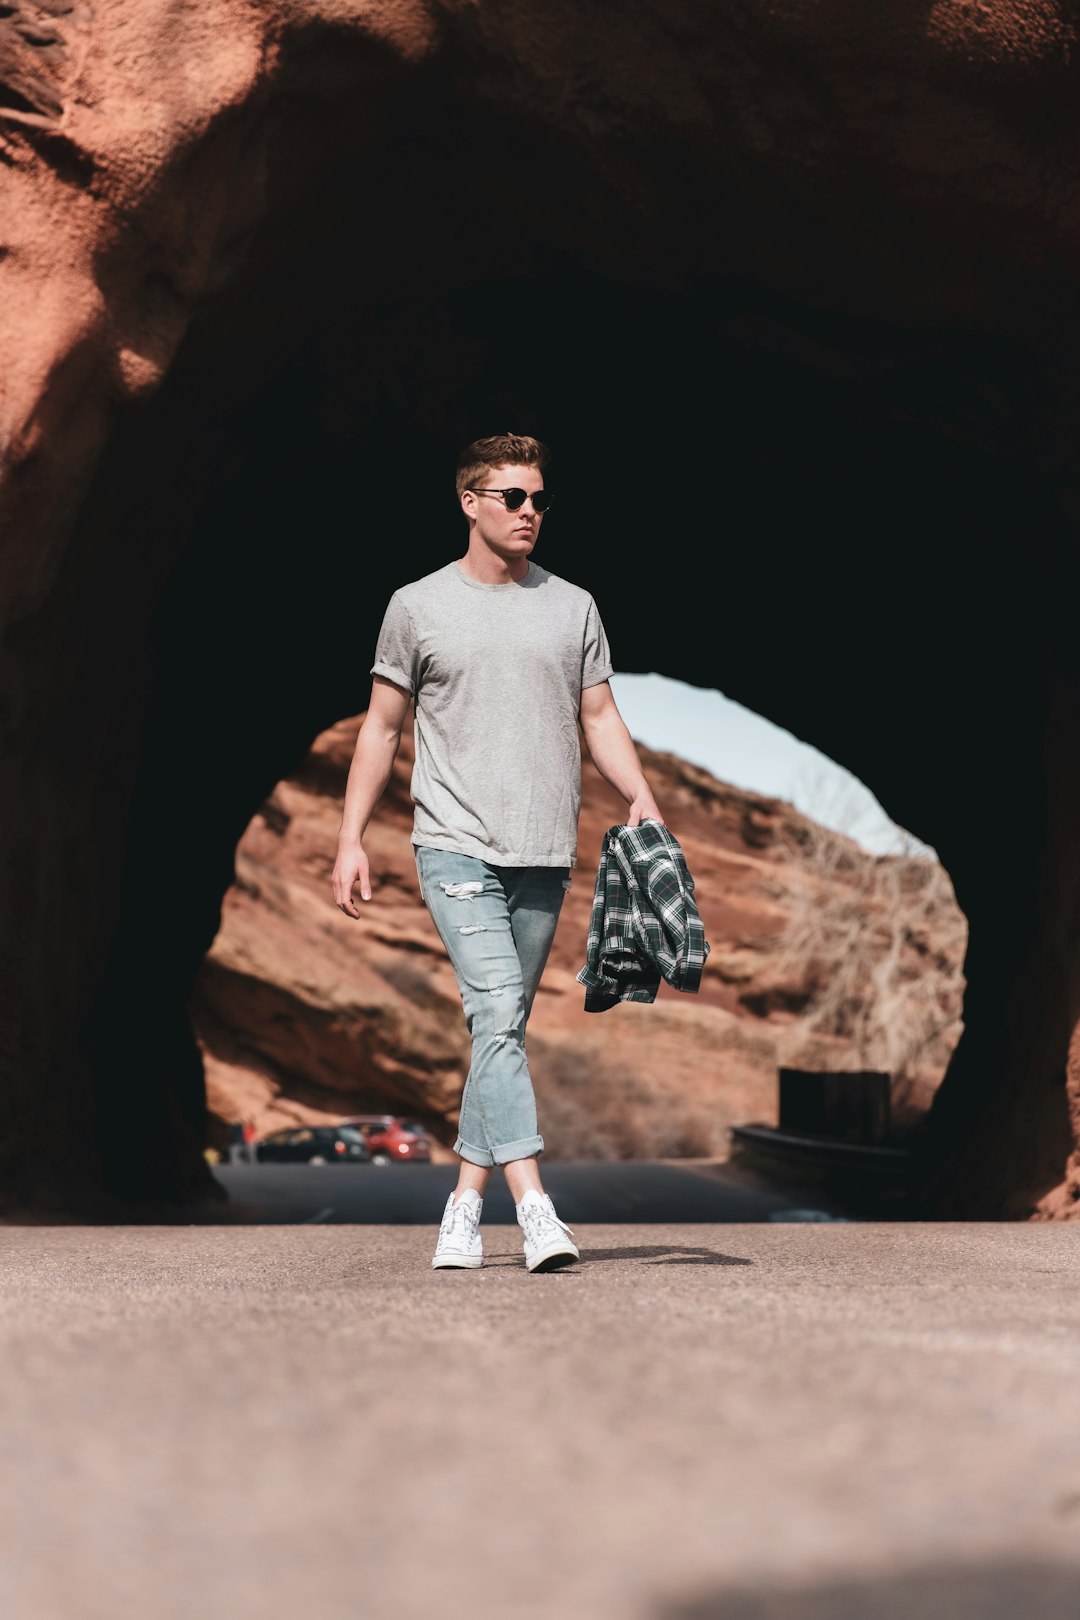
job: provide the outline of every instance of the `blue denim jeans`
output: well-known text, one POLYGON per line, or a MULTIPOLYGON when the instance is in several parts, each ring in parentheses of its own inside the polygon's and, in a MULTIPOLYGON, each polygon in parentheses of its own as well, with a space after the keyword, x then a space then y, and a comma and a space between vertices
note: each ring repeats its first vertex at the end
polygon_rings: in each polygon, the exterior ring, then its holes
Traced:
POLYGON ((496 867, 476 858, 420 846, 415 851, 421 892, 455 970, 472 1044, 471 1064, 462 1096, 455 1153, 473 1164, 488 1167, 539 1154, 545 1145, 537 1129, 536 1103, 525 1051, 525 1028, 550 949, 570 875, 566 867, 496 867))

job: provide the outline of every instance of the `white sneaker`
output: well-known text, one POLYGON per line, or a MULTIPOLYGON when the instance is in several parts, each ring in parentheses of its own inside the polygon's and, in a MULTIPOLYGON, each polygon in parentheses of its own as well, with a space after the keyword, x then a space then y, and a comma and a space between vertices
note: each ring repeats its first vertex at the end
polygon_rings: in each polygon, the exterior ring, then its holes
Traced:
POLYGON ((470 1189, 463 1193, 456 1203, 454 1193, 450 1194, 443 1215, 436 1249, 432 1264, 433 1268, 476 1268, 482 1265, 483 1255, 479 1224, 483 1201, 475 1190, 470 1189))
POLYGON ((516 1207, 517 1220, 524 1233, 525 1260, 529 1271, 550 1271, 569 1265, 581 1257, 579 1251, 573 1242, 571 1228, 558 1218, 549 1195, 530 1190, 516 1207))

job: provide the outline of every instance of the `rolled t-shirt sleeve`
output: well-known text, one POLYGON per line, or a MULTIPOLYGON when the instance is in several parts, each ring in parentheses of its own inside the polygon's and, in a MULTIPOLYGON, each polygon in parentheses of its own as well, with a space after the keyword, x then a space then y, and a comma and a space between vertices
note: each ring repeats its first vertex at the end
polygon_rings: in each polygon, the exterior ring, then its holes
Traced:
POLYGON ((418 648, 417 639, 412 619, 400 595, 397 591, 391 598, 386 610, 376 644, 375 657, 370 673, 381 676, 405 688, 415 696, 417 685, 416 672, 418 648))
POLYGON ((595 602, 590 598, 586 621, 583 646, 581 688, 584 690, 608 680, 613 673, 607 636, 595 602))

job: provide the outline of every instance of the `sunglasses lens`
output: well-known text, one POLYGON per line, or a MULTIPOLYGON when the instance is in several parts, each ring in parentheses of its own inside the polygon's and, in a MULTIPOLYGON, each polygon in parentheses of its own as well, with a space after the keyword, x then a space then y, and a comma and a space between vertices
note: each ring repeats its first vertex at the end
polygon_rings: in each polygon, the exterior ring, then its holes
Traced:
MULTIPOLYGON (((507 510, 513 512, 519 511, 530 497, 530 492, 520 488, 511 488, 500 490, 488 490, 478 487, 475 493, 501 495, 507 510)), ((551 497, 545 489, 532 493, 531 497, 534 510, 538 513, 546 512, 551 503, 551 497)))

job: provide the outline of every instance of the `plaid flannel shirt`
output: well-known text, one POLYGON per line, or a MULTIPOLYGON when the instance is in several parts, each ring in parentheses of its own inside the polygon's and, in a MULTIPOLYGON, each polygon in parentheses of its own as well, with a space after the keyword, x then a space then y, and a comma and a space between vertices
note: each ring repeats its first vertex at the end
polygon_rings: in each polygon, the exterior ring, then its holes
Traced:
POLYGON ((680 845, 666 826, 648 819, 635 828, 621 825, 610 827, 604 838, 596 881, 586 949, 586 963, 575 976, 586 987, 585 1011, 607 1010, 621 1000, 653 1002, 662 978, 679 991, 697 992, 709 948, 693 894, 694 886, 680 845))

